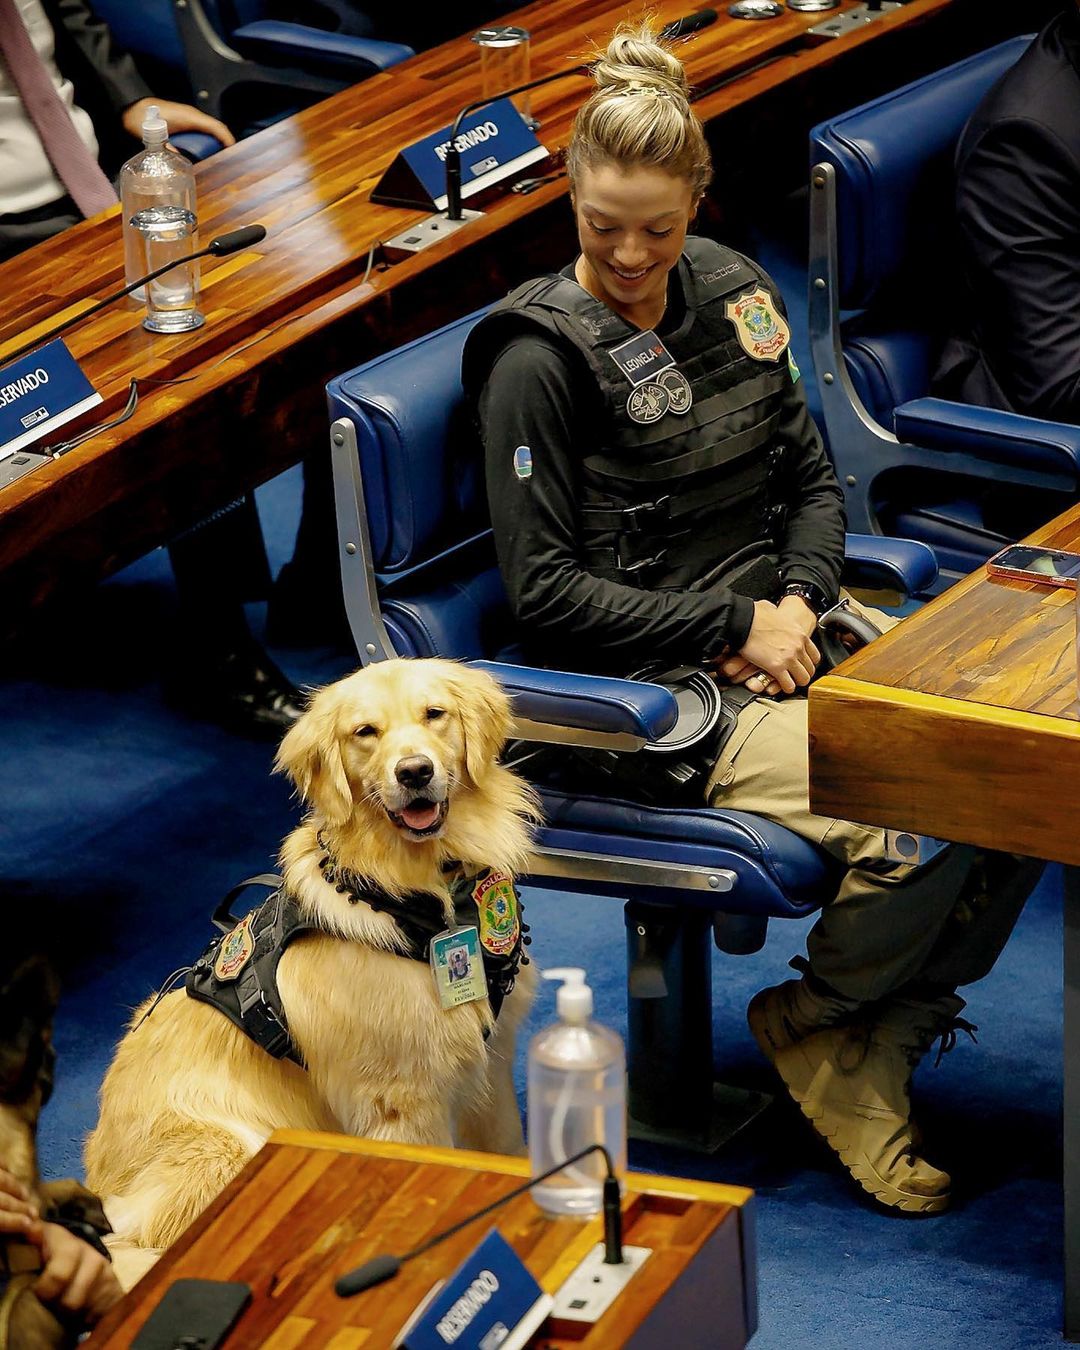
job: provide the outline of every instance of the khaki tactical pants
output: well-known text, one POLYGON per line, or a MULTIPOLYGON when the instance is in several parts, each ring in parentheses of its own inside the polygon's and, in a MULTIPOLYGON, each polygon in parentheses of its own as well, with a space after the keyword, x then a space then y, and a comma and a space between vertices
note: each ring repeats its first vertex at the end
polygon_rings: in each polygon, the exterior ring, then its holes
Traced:
MULTIPOLYGON (((705 790, 709 805, 754 813, 785 827, 825 850, 846 867, 835 896, 829 898, 807 940, 811 972, 841 995, 860 1002, 876 1001, 913 982, 950 990, 983 977, 992 968, 1042 870, 1042 862, 952 845, 922 866, 886 861, 884 829, 813 814, 809 807, 807 701, 803 696, 757 699, 747 705, 720 756, 705 790)), ((876 610, 854 606, 885 631, 898 621, 876 610)))

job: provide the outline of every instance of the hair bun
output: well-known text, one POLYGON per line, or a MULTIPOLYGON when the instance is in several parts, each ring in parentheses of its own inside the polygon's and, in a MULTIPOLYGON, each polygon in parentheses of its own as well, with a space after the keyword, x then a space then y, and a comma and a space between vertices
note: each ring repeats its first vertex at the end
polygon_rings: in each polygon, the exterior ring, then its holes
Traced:
POLYGON ((658 38, 650 23, 645 21, 637 25, 622 24, 616 29, 605 51, 593 65, 593 75, 599 90, 608 94, 632 90, 654 90, 657 94, 688 99, 689 86, 682 63, 658 38))

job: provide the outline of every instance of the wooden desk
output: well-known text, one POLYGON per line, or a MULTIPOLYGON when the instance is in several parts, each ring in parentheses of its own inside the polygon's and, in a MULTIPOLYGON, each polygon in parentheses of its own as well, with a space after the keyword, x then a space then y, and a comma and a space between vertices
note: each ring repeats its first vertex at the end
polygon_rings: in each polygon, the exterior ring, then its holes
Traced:
MULTIPOLYGON (((250 1283, 254 1299, 224 1344, 229 1347, 384 1350, 435 1281, 447 1276, 495 1225, 548 1293, 553 1294, 602 1235, 602 1221, 546 1220, 526 1194, 405 1266, 392 1282, 348 1300, 333 1293, 335 1278, 381 1252, 402 1252, 512 1189, 529 1171, 525 1161, 496 1155, 378 1143, 343 1136, 284 1131, 277 1133, 234 1182, 99 1326, 88 1345, 125 1350, 172 1280, 190 1276, 250 1283)), ((652 1248, 652 1254, 624 1292, 583 1338, 548 1321, 532 1343, 550 1350, 618 1350, 656 1313, 647 1343, 687 1347, 705 1344, 691 1329, 709 1325, 712 1350, 745 1345, 757 1326, 752 1194, 743 1188, 629 1173, 624 1182, 624 1241, 652 1248)))
MULTIPOLYGON (((1065 1327, 1068 1339, 1080 1341, 1080 836, 1068 816, 1080 779, 1080 729, 1073 592, 1011 581, 989 580, 981 570, 956 585, 817 684, 810 691, 811 805, 822 813, 1065 863, 1064 1048, 1065 1327)), ((1080 552, 1080 506, 1047 525, 1027 541, 1080 552)))
MULTIPOLYGON (((268 226, 268 239, 250 251, 203 266, 205 328, 169 338, 144 332, 139 309, 117 305, 67 334, 68 344, 105 400, 95 420, 120 411, 132 376, 187 382, 143 387, 139 408, 128 422, 0 491, 0 616, 7 620, 65 583, 85 584, 107 574, 321 446, 325 435, 324 383, 335 374, 496 298, 520 280, 567 261, 575 248, 563 177, 524 197, 502 193, 479 222, 426 253, 363 280, 369 249, 423 217, 421 212, 371 205, 370 192, 397 149, 448 123, 477 90, 477 49, 464 37, 370 79, 219 154, 197 168, 201 238, 256 220, 268 226)), ((831 107, 846 106, 866 93, 871 69, 878 89, 950 59, 959 43, 975 47, 993 39, 983 16, 946 41, 927 42, 922 25, 933 18, 935 39, 943 39, 943 20, 965 9, 965 0, 914 0, 844 41, 807 44, 805 30, 823 16, 789 13, 768 23, 720 19, 678 48, 700 92, 696 110, 708 124, 732 129, 718 147, 717 197, 730 193, 760 199, 763 171, 775 185, 782 160, 795 161, 802 179, 808 121, 822 110, 808 91, 828 86, 831 107), (745 195, 735 189, 735 165, 754 167, 745 195), (787 95, 779 112, 769 98, 781 89, 787 95)), ((0 356, 123 283, 118 208, 0 266, 0 356)), ((545 0, 513 15, 532 31, 532 73, 539 76, 580 62, 620 19, 641 12, 624 0, 545 0)), ((534 93, 543 142, 556 155, 565 148, 573 114, 592 86, 576 75, 534 93)), ((651 8, 662 22, 686 12, 686 0, 662 0, 651 8)))

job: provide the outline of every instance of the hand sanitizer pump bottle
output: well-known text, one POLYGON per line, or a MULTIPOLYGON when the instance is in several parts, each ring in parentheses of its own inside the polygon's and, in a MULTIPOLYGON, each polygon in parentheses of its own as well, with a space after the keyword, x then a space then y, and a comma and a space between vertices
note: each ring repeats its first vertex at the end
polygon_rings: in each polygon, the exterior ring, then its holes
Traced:
MULTIPOLYGON (((617 1170, 625 1170, 626 1135, 625 1054, 620 1036, 592 1021, 593 997, 581 968, 560 968, 542 972, 544 978, 563 981, 557 993, 558 1021, 533 1037, 528 1051, 527 1128, 531 1173, 535 1177, 592 1143, 606 1146, 617 1170)), ((607 1171, 603 1158, 598 1152, 555 1174, 530 1192, 541 1209, 553 1217, 588 1216, 601 1211, 602 1183, 607 1171)))

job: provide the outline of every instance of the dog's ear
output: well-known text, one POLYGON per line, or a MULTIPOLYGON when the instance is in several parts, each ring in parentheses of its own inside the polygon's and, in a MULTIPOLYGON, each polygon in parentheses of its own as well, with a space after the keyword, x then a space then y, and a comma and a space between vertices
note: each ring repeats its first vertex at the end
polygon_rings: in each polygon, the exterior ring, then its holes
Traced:
POLYGON ((288 775, 305 802, 315 807, 328 823, 335 825, 345 824, 353 812, 353 797, 342 759, 336 718, 332 709, 321 707, 317 696, 311 707, 290 728, 280 743, 275 760, 275 769, 288 775))
POLYGON ((454 695, 464 734, 466 774, 471 786, 478 786, 487 770, 499 755, 513 728, 510 699, 496 680, 484 672, 462 665, 454 668, 448 680, 454 695))

